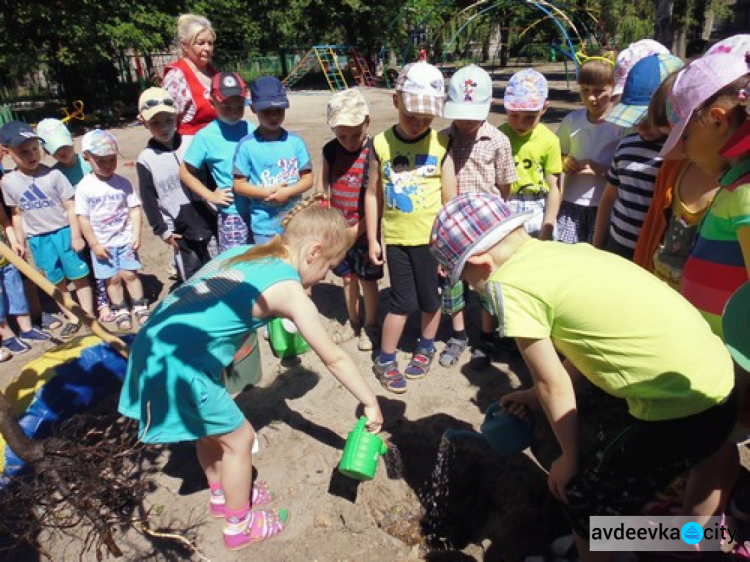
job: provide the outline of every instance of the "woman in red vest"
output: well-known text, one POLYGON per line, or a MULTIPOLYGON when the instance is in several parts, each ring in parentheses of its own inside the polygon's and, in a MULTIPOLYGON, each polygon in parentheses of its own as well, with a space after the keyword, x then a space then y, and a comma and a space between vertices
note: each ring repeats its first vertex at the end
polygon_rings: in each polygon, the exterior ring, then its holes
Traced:
POLYGON ((211 81, 216 71, 211 65, 216 35, 208 19, 202 16, 191 14, 184 14, 179 17, 177 24, 178 42, 183 52, 183 58, 165 67, 163 86, 170 94, 174 102, 177 113, 177 130, 183 138, 178 153, 182 156, 196 133, 216 118, 216 112, 209 100, 211 81))

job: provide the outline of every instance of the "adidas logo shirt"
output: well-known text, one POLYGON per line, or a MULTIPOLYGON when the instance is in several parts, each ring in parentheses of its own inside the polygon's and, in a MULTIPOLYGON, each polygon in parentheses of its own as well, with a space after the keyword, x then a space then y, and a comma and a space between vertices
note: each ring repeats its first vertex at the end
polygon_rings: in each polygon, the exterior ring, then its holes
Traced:
POLYGON ((30 237, 56 231, 69 225, 63 202, 73 199, 75 193, 73 187, 63 174, 57 170, 41 165, 33 176, 24 173, 18 170, 13 171, 3 176, 1 181, 2 191, 6 204, 12 207, 18 207, 21 212, 26 236, 30 237))

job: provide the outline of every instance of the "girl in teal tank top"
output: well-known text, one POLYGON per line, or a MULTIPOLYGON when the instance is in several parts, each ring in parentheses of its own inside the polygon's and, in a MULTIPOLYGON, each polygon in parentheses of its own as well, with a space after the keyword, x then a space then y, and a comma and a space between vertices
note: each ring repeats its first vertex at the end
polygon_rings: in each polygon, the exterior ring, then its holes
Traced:
POLYGON ((380 431, 383 419, 375 396, 348 355, 330 339, 306 290, 323 279, 328 271, 340 263, 348 247, 346 222, 339 210, 329 207, 320 194, 302 202, 289 212, 283 224, 284 232, 265 244, 234 248, 212 260, 157 307, 134 341, 119 404, 119 412, 139 421, 139 438, 146 443, 168 443, 195 439, 197 454, 211 490, 210 512, 225 519, 223 538, 228 549, 238 549, 274 536, 286 528, 287 510, 255 510, 274 498, 262 480, 252 484, 252 448, 255 438, 254 430, 226 390, 223 380, 224 372, 251 332, 277 317, 291 320, 334 377, 363 404, 369 431, 380 431))

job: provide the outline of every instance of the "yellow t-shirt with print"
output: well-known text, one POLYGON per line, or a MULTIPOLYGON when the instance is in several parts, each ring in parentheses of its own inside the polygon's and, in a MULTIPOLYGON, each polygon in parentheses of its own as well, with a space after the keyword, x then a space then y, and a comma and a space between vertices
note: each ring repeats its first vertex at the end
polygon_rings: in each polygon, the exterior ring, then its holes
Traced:
POLYGON ((587 244, 572 245, 529 240, 505 263, 495 271, 487 284, 487 296, 498 319, 500 336, 540 339, 550 337, 556 347, 594 384, 609 394, 626 399, 632 416, 649 421, 676 419, 699 413, 721 402, 730 392, 734 384, 732 361, 720 338, 715 335, 697 310, 675 291, 642 268, 615 255, 598 250, 587 244))
POLYGON ((382 233, 385 244, 408 246, 428 245, 432 228, 435 219, 442 206, 442 179, 441 168, 448 151, 449 139, 430 128, 422 137, 409 141, 400 138, 393 127, 373 138, 373 149, 379 163, 383 201, 382 233))

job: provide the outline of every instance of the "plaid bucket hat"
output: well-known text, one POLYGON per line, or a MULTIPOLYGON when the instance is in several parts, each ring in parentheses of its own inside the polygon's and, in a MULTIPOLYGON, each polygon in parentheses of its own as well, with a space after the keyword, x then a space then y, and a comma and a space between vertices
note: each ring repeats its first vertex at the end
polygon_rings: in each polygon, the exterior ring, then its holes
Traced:
POLYGON ((445 98, 445 85, 443 76, 440 70, 427 62, 415 62, 404 66, 395 83, 395 90, 401 94, 407 111, 415 113, 432 115, 438 117, 442 116, 445 98))
POLYGON ((455 285, 459 279, 468 259, 473 255, 488 251, 515 229, 521 226, 534 215, 534 210, 529 210, 513 213, 509 206, 498 196, 481 193, 467 193, 455 197, 442 208, 434 223, 431 235, 430 251, 448 272, 450 285, 455 285))

